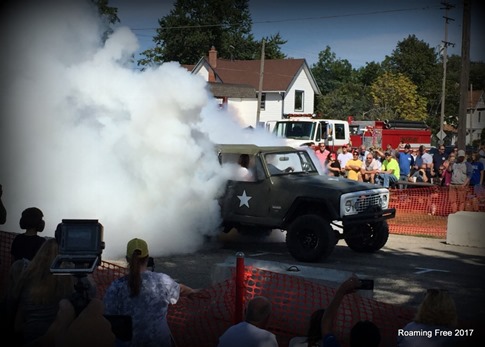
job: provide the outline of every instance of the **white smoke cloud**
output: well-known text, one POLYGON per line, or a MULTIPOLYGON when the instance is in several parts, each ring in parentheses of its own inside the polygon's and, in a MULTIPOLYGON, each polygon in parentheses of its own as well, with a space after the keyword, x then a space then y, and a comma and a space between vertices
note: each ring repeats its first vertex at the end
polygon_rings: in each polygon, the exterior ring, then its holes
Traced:
POLYGON ((104 44, 101 40, 104 30, 94 8, 86 1, 22 2, 17 12, 5 15, 3 46, 7 48, 2 63, 2 123, 0 134, 2 141, 2 161, 0 167, 0 182, 4 188, 3 200, 8 210, 8 221, 3 230, 20 232, 18 222, 22 210, 35 205, 44 211, 46 224, 45 236, 53 236, 56 225, 64 218, 97 218, 104 226, 105 249, 103 257, 109 259, 123 257, 128 239, 139 237, 148 241, 152 256, 158 256, 195 251, 202 243, 204 236, 217 234, 220 220, 217 198, 224 186, 225 179, 212 148, 213 142, 271 143, 272 139, 265 131, 250 132, 241 130, 230 114, 220 111, 201 78, 190 74, 177 63, 169 63, 141 72, 130 68, 129 57, 139 48, 135 35, 126 27, 118 28, 104 44))

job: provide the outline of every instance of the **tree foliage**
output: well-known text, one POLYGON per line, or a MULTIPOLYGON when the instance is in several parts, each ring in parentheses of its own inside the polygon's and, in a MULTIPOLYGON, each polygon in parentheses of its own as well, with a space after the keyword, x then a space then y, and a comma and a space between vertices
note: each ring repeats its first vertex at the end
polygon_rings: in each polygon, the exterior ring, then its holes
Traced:
POLYGON ((326 94, 317 97, 317 102, 315 108, 317 113, 321 115, 325 118, 340 119, 345 120, 351 115, 358 119, 363 112, 363 110, 367 110, 373 104, 369 94, 364 87, 362 89, 362 83, 350 81, 340 84, 337 88, 326 94))
MULTIPOLYGON (((176 61, 182 64, 194 64, 203 56, 207 55, 208 50, 213 46, 217 49, 219 58, 231 59, 252 60, 260 56, 261 42, 257 42, 251 32, 252 22, 248 6, 248 0, 177 0, 171 12, 166 16, 160 19, 157 34, 153 39, 155 43, 155 47, 142 53, 143 58, 138 61, 139 65, 159 64, 168 61, 176 61)), ((269 57, 286 57, 279 49, 279 45, 286 43, 279 34, 265 38, 268 44, 269 57)))
POLYGON ((426 120, 427 116, 426 107, 426 99, 418 94, 416 85, 405 75, 400 73, 393 73, 387 72, 375 80, 371 87, 371 93, 374 103, 374 107, 382 110, 381 114, 382 118, 391 119, 396 119, 422 121, 426 120))
POLYGON ((311 68, 312 73, 322 93, 323 94, 327 94, 336 89, 341 85, 352 80, 352 67, 348 60, 343 59, 338 59, 329 46, 326 46, 325 50, 320 52, 318 61, 311 68))

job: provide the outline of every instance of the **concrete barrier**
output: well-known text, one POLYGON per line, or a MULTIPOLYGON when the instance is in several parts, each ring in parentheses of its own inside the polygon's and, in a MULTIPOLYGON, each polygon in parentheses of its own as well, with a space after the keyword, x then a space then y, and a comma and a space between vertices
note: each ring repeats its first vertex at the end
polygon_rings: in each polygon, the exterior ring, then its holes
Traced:
POLYGON ((485 248, 485 212, 473 212, 462 211, 448 215, 446 244, 463 246, 478 247, 485 248))

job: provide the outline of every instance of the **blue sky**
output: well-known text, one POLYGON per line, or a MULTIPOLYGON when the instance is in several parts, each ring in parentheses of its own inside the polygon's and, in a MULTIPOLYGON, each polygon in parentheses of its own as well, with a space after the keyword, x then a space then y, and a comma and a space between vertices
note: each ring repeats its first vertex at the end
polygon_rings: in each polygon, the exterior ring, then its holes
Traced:
MULTIPOLYGON (((301 0, 297 1, 281 0, 249 0, 249 6, 253 22, 253 33, 256 39, 278 33, 288 42, 282 46, 282 51, 289 57, 306 59, 310 66, 318 60, 318 53, 329 46, 339 59, 347 59, 355 69, 372 61, 380 62, 396 48, 397 43, 412 34, 432 47, 439 47, 445 39, 445 12, 439 0, 347 1, 301 0)), ((158 25, 158 19, 169 14, 175 1, 169 0, 110 0, 110 5, 118 8, 118 15, 121 20, 121 24, 130 27, 137 36, 142 50, 153 47, 152 38, 158 25)), ((485 61, 484 27, 485 19, 484 6, 472 0, 472 30, 470 50, 472 61, 485 61)), ((448 17, 454 19, 449 21, 447 41, 456 44, 448 47, 448 54, 460 54, 462 29, 462 1, 455 0, 450 3, 456 6, 448 12, 448 17)))

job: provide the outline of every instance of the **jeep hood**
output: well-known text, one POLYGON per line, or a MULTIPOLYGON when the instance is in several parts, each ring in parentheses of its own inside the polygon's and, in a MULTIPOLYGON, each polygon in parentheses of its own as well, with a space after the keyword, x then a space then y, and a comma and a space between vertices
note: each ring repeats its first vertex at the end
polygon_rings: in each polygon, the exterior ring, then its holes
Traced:
POLYGON ((292 174, 275 177, 271 177, 273 178, 291 181, 291 185, 299 185, 307 187, 312 187, 316 190, 332 190, 342 194, 351 192, 368 190, 382 188, 382 186, 350 180, 342 177, 338 177, 323 175, 302 174, 292 174))

